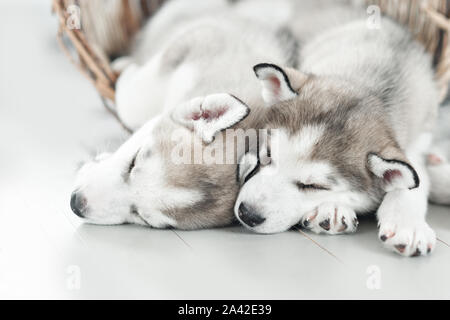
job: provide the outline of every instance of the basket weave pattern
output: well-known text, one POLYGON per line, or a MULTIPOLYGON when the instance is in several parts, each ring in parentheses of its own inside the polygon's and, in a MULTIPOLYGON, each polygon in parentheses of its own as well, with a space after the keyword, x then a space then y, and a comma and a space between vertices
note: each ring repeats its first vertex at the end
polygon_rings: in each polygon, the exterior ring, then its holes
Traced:
POLYGON ((428 52, 432 55, 435 68, 435 75, 440 91, 440 97, 442 101, 445 97, 448 90, 448 83, 450 79, 450 54, 449 41, 450 21, 449 17, 450 11, 450 1, 442 0, 367 0, 367 5, 372 4, 380 7, 381 12, 393 18, 402 24, 407 26, 418 41, 422 43, 428 52))
MULTIPOLYGON (((105 15, 104 19, 97 19, 99 12, 104 12, 105 0, 53 0, 53 10, 59 18, 59 26, 57 38, 61 47, 71 60, 78 68, 93 84, 99 93, 107 108, 123 125, 114 110, 110 105, 114 103, 115 91, 115 85, 118 75, 111 67, 109 57, 116 56, 125 51, 135 33, 139 30, 146 19, 158 9, 165 0, 123 0, 114 2, 121 7, 114 10, 116 14, 109 17, 105 15), (81 29, 71 28, 66 24, 70 16, 68 9, 72 5, 77 5, 83 12, 83 21, 81 29), (101 43, 104 35, 98 32, 99 29, 113 34, 119 40, 112 44, 101 43)), ((366 5, 377 5, 382 13, 391 17, 408 27, 417 40, 423 44, 427 51, 433 55, 436 80, 440 89, 441 101, 446 97, 450 75, 450 59, 449 40, 450 22, 449 17, 450 1, 444 0, 366 0, 366 5)))

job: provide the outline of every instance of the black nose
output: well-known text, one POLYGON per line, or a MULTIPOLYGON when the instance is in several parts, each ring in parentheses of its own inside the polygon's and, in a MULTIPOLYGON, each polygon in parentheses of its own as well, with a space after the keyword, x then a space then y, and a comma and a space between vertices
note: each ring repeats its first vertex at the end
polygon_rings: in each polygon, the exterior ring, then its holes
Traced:
POLYGON ((83 213, 85 212, 87 205, 87 201, 85 197, 80 193, 76 191, 72 193, 70 203, 71 208, 74 213, 78 216, 83 218, 84 217, 83 213))
POLYGON ((238 215, 242 222, 251 227, 254 227, 259 225, 263 223, 266 219, 257 214, 254 209, 250 206, 242 202, 239 207, 239 210, 238 215))

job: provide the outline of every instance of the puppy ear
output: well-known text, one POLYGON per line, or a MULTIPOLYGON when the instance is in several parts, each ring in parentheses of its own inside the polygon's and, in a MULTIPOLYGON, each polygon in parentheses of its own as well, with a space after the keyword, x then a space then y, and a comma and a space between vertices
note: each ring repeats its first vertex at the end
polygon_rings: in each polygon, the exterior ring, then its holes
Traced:
POLYGON ((276 65, 266 63, 256 64, 253 68, 256 76, 261 81, 262 89, 262 96, 265 103, 269 106, 278 102, 291 99, 298 95, 297 91, 301 84, 306 80, 307 76, 293 69, 289 68, 283 69, 276 65))
POLYGON ((180 105, 173 110, 172 115, 173 120, 194 131, 207 144, 212 142, 217 133, 234 125, 246 118, 250 111, 249 107, 238 98, 230 94, 222 94, 209 95, 205 97, 197 97, 184 104, 180 105))
POLYGON ((375 153, 370 153, 368 156, 368 168, 374 175, 382 180, 384 190, 387 192, 400 189, 413 189, 418 187, 420 183, 418 175, 416 171, 407 160, 406 158, 399 150, 395 151, 392 151, 387 154, 383 154, 383 156, 375 153), (393 153, 390 157, 389 153, 393 153))

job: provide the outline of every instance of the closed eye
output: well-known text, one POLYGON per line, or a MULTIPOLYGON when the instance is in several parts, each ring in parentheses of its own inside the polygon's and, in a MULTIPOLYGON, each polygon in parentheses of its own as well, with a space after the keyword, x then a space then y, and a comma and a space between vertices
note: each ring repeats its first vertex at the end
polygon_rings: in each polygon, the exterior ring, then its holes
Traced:
POLYGON ((249 174, 245 177, 244 182, 245 183, 249 180, 259 171, 260 167, 260 163, 259 158, 256 165, 249 174))
POLYGON ((316 184, 305 184, 301 182, 298 181, 294 183, 300 191, 304 191, 323 190, 330 190, 330 188, 322 185, 316 184))
POLYGON ((136 160, 140 150, 138 150, 129 163, 126 169, 122 175, 124 181, 127 182, 128 182, 130 175, 136 164, 136 160))
POLYGON ((129 164, 127 173, 130 174, 131 174, 132 171, 135 166, 136 162, 137 154, 139 153, 136 153, 134 157, 132 159, 129 164))

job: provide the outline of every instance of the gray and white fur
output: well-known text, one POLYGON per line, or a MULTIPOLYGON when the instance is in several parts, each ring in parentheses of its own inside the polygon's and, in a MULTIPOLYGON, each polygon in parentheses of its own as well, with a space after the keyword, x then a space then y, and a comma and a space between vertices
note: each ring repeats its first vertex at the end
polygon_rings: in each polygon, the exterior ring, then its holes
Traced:
POLYGON ((430 143, 438 102, 438 91, 434 82, 430 58, 421 46, 412 39, 407 31, 388 19, 383 18, 379 29, 368 29, 365 20, 341 21, 334 28, 318 24, 310 36, 301 32, 301 22, 292 20, 292 11, 287 15, 271 15, 268 24, 258 10, 252 11, 249 4, 233 5, 223 1, 177 1, 167 3, 145 29, 133 54, 115 62, 116 69, 123 71, 117 85, 117 103, 119 114, 128 125, 139 130, 117 151, 83 167, 78 176, 72 198, 74 211, 93 222, 108 224, 131 222, 160 227, 168 226, 188 229, 226 225, 233 220, 232 211, 241 223, 254 232, 269 233, 284 231, 299 223, 312 231, 333 234, 355 232, 357 225, 357 215, 376 211, 379 223, 379 236, 386 247, 405 256, 426 255, 434 249, 436 236, 425 220, 429 181, 423 160, 430 143), (241 128, 270 129, 270 138, 262 140, 258 150, 235 155, 241 165, 174 165, 169 158, 174 145, 173 134, 180 130, 203 147, 215 145, 228 127, 241 128), (279 41, 283 27, 294 34, 279 41), (202 116, 204 110, 215 115, 212 122, 202 116), (298 59, 291 58, 296 50, 298 59))

